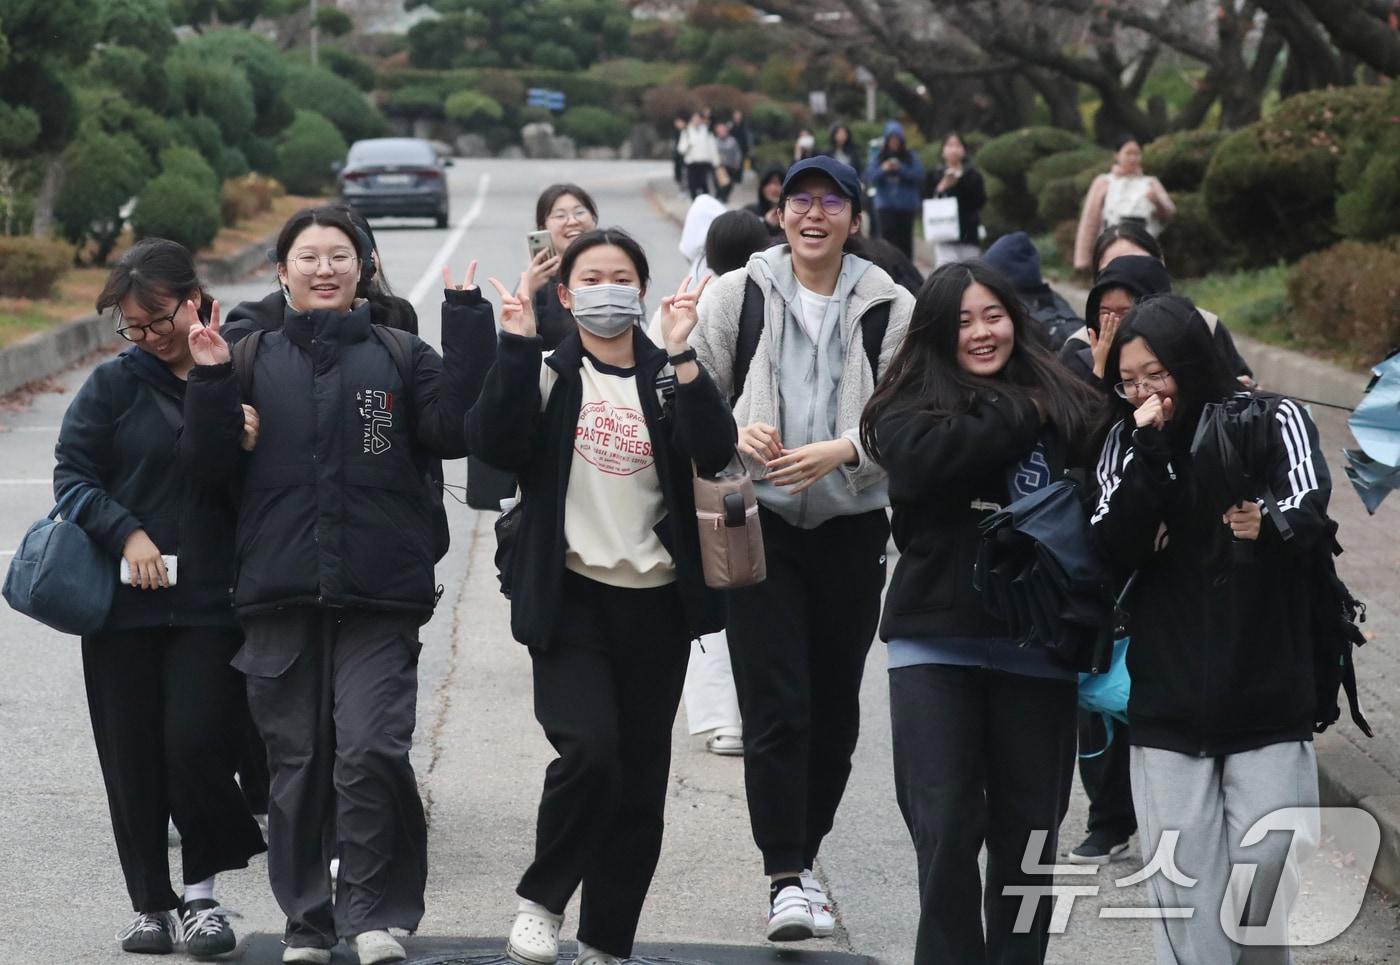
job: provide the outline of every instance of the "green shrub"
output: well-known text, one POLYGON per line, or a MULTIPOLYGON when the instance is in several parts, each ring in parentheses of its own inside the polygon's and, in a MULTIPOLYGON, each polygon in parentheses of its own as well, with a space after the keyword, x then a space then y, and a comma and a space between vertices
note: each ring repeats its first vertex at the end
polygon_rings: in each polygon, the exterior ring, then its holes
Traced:
POLYGON ((271 140, 254 136, 245 140, 239 147, 246 159, 250 169, 257 172, 270 175, 276 172, 278 165, 277 145, 271 140))
POLYGON ((473 83, 467 86, 494 100, 504 108, 518 108, 526 102, 526 84, 515 74, 501 69, 485 69, 479 71, 473 83))
POLYGON ((345 158, 348 148, 345 141, 332 123, 316 112, 299 110, 293 122, 280 136, 278 148, 278 162, 279 178, 289 191, 295 194, 312 195, 320 193, 332 179, 332 164, 345 158))
POLYGON ((315 25, 329 36, 334 37, 343 36, 353 31, 354 23, 350 16, 336 7, 323 6, 318 8, 315 20, 315 25))
POLYGON ((168 86, 165 72, 161 64, 143 51, 128 46, 103 46, 95 51, 87 67, 87 73, 96 86, 111 88, 134 102, 160 108, 166 107, 168 86))
POLYGON ((1213 154, 1202 189, 1211 214, 1225 233, 1244 247, 1249 264, 1268 264, 1278 260, 1290 261, 1331 244, 1336 238, 1336 175, 1343 148, 1358 133, 1377 123, 1387 92, 1382 88, 1360 86, 1301 94, 1283 101, 1271 117, 1229 135, 1213 154))
POLYGON ((471 32, 470 24, 467 17, 455 12, 433 20, 420 21, 409 28, 407 36, 410 63, 416 68, 429 69, 446 69, 457 65, 458 58, 462 55, 471 32))
MULTIPOLYGON (((800 129, 809 121, 806 109, 799 105, 764 99, 755 99, 747 116, 748 125, 755 136, 766 139, 790 139, 795 137, 800 129)), ((791 160, 791 143, 787 160, 791 160)))
POLYGON ((436 90, 426 85, 414 85, 393 90, 385 102, 384 109, 389 115, 404 118, 439 118, 443 115, 444 97, 436 90))
POLYGON ((86 124, 64 152, 65 177, 56 202, 54 213, 64 237, 75 244, 94 243, 93 263, 104 264, 125 226, 120 210, 133 196, 137 195, 155 172, 154 166, 142 146, 129 134, 109 134, 92 124, 86 124))
POLYGON ((1374 244, 1349 240, 1300 259, 1288 276, 1288 297, 1293 310, 1290 317, 1296 333, 1311 344, 1341 349, 1350 360, 1364 365, 1375 363, 1400 343, 1400 239, 1374 244))
POLYGON ((194 115, 181 118, 176 123, 176 135, 178 140, 204 157, 217 156, 224 146, 224 141, 217 125, 212 119, 203 115, 194 115))
POLYGON ((567 72, 580 70, 581 66, 578 57, 574 51, 568 47, 552 41, 546 41, 532 46, 531 55, 531 63, 547 69, 567 72))
POLYGON ((1336 205, 1338 231, 1347 237, 1365 240, 1377 240, 1400 232, 1400 81, 1390 84, 1389 104, 1380 111, 1377 121, 1356 135, 1348 145, 1338 173, 1339 194, 1336 205))
POLYGON ((505 115, 501 104, 489 96, 474 90, 463 90, 450 95, 443 105, 443 111, 447 118, 457 122, 467 131, 479 131, 501 121, 505 115))
POLYGON ((1046 156, 1035 162, 1026 174, 1027 191, 1036 198, 1037 221, 1042 225, 1053 225, 1078 216, 1088 189, 1098 174, 1106 172, 1112 164, 1112 154, 1100 148, 1091 146, 1046 156))
POLYGON ((0 296, 36 299, 46 298, 51 292, 54 285, 73 264, 73 251, 71 247, 59 242, 24 236, 0 236, 0 296))
MULTIPOLYGON (((235 65, 243 72, 251 89, 256 115, 255 128, 263 136, 274 133, 291 121, 291 112, 282 97, 287 84, 289 63, 273 43, 245 29, 229 27, 203 33, 178 44, 179 54, 199 60, 220 61, 235 65)), ((332 51, 324 51, 327 57, 333 56, 332 51)))
POLYGON ((220 202, 217 195, 211 195, 204 186, 180 173, 164 173, 149 182, 138 197, 131 219, 136 238, 158 237, 175 241, 193 252, 208 246, 217 235, 221 224, 220 202))
POLYGON ((241 150, 235 147, 227 147, 220 153, 219 160, 218 173, 221 179, 240 177, 250 172, 250 166, 246 156, 241 150))
POLYGON ((630 126, 626 119, 602 108, 587 106, 568 108, 558 119, 556 127, 559 132, 572 138, 580 147, 618 147, 626 140, 630 131, 630 126))
POLYGON ((294 65, 289 71, 286 97, 295 109, 313 111, 330 120, 348 142, 384 135, 388 129, 383 116, 354 84, 329 70, 308 65, 294 65))
POLYGON ((205 115, 216 124, 224 142, 236 144, 252 131, 256 116, 252 89, 244 70, 228 60, 199 60, 181 44, 167 59, 166 69, 170 84, 172 100, 191 115, 205 115))
POLYGON ((989 190, 989 200, 984 212, 984 219, 1007 230, 1025 230, 1034 232, 1047 229, 1049 225, 1037 217, 1039 201, 1027 182, 1027 176, 1037 162, 1056 154, 1075 153, 1076 165, 1083 156, 1079 152, 1093 147, 1084 137, 1057 128, 1043 127, 1029 127, 1001 135, 988 141, 977 154, 977 162, 984 172, 993 176, 1000 186, 995 193, 989 190))
POLYGON ((373 65, 353 54, 335 47, 321 49, 320 55, 327 68, 336 74, 348 80, 361 90, 367 92, 373 90, 376 85, 377 75, 373 65))
POLYGON ((203 187, 212 194, 218 191, 221 179, 212 167, 199 152, 187 147, 170 147, 160 153, 159 163, 162 174, 175 174, 193 181, 203 187))
POLYGON ((1243 260, 1243 251, 1226 237, 1212 218, 1201 194, 1197 192, 1178 192, 1173 198, 1177 210, 1175 216, 1166 223, 1159 237, 1165 259, 1173 278, 1192 278, 1240 265, 1243 260))
POLYGON ((1158 178, 1169 192, 1199 190, 1213 154, 1225 137, 1225 133, 1214 130, 1190 130, 1158 137, 1143 149, 1143 163, 1145 172, 1158 178))

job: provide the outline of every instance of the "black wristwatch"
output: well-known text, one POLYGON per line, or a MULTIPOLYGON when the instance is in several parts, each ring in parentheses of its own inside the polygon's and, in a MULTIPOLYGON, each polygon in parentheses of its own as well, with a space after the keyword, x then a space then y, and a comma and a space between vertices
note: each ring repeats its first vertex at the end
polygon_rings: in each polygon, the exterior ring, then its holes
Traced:
POLYGON ((697 361, 698 357, 696 350, 694 348, 690 348, 680 354, 667 356, 669 363, 674 366, 679 366, 689 362, 697 361))

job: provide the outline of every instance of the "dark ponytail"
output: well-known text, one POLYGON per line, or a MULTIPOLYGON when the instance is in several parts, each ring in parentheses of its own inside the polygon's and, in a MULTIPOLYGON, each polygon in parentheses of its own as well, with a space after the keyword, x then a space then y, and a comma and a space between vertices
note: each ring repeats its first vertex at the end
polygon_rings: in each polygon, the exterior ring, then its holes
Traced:
POLYGON ((100 313, 117 307, 128 298, 134 298, 143 309, 153 314, 163 311, 162 300, 173 297, 180 301, 197 300, 199 318, 206 323, 209 319, 213 300, 199 278, 193 258, 187 249, 175 242, 158 238, 148 238, 136 243, 118 260, 97 298, 95 308, 100 313))

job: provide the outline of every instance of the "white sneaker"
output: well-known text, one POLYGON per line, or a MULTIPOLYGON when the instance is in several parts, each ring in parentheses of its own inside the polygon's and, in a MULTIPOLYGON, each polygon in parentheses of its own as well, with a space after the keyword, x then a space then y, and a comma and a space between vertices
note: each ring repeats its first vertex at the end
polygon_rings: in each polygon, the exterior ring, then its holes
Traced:
POLYGON ((835 927, 834 911, 829 898, 825 893, 823 887, 811 870, 804 870, 800 875, 804 892, 809 904, 814 924, 814 936, 818 938, 830 937, 834 933, 835 927))
POLYGON ((378 963, 403 961, 407 957, 404 948, 387 930, 371 930, 355 936, 351 943, 362 965, 374 965, 378 963))
POLYGON ((775 942, 798 941, 815 937, 815 926, 810 904, 802 887, 788 885, 781 890, 772 901, 766 935, 767 940, 775 942))
POLYGON ((289 946, 284 949, 281 960, 288 965, 329 965, 332 959, 332 953, 330 949, 315 947, 293 947, 289 946))
POLYGON ((537 903, 523 900, 519 904, 507 945, 506 954, 509 959, 522 965, 556 965, 559 953, 559 932, 564 915, 556 915, 537 903))
POLYGON ((580 941, 573 965, 623 965, 623 960, 618 957, 594 948, 580 941))

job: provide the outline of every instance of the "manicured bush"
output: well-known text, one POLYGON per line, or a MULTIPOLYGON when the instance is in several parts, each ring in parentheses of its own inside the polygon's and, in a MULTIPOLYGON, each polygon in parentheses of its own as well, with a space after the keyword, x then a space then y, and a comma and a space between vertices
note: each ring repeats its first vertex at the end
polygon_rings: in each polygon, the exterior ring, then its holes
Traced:
POLYGON ((762 98, 755 98, 746 117, 752 134, 760 138, 790 139, 795 137, 800 129, 808 124, 810 120, 806 107, 795 103, 780 102, 762 98))
POLYGON ((1035 162, 1026 174, 1027 191, 1036 198, 1037 221, 1044 227, 1078 216, 1086 194, 1096 175, 1106 172, 1112 164, 1112 154, 1094 145, 1046 156, 1035 162))
POLYGON ((251 170, 264 174, 270 175, 276 172, 278 166, 277 145, 271 140, 259 137, 249 137, 239 147, 246 159, 251 170))
POLYGON ((1349 240, 1300 259, 1288 275, 1288 297, 1293 310, 1289 318, 1296 334, 1311 344, 1337 350, 1362 365, 1374 364, 1400 343, 1400 239, 1376 244, 1349 240))
POLYGON ((366 92, 374 89, 377 77, 374 67, 369 63, 353 54, 335 47, 327 47, 320 50, 320 56, 326 67, 336 74, 348 80, 361 90, 366 92))
POLYGON ((350 16, 343 11, 335 7, 324 6, 318 8, 315 20, 315 25, 326 34, 333 37, 343 36, 354 30, 354 24, 350 16))
POLYGON ((240 177, 249 173, 250 166, 246 156, 241 150, 235 147, 226 147, 219 155, 218 173, 221 179, 240 177))
POLYGON ((501 121, 505 115, 501 104, 491 97, 475 90, 463 90, 450 95, 443 104, 443 112, 449 120, 457 121, 467 131, 480 131, 501 121))
POLYGON ((616 148, 626 140, 630 132, 630 126, 626 119, 614 113, 598 107, 584 106, 567 109, 558 119, 555 129, 572 138, 581 147, 599 146, 616 148))
POLYGON ((1169 192, 1199 190, 1214 152, 1226 136, 1224 132, 1213 130, 1191 130, 1162 136, 1148 144, 1143 151, 1143 163, 1145 172, 1158 178, 1169 192))
POLYGON ((257 116, 251 85, 243 69, 229 61, 214 59, 200 59, 181 45, 166 60, 166 71, 170 82, 172 101, 191 115, 203 114, 215 123, 225 143, 236 144, 251 132, 257 116))
POLYGON ((320 193, 332 179, 332 164, 343 160, 348 150, 347 144, 333 124, 321 115, 313 111, 299 110, 293 122, 281 135, 278 146, 279 178, 289 191, 295 194, 312 195, 320 193))
POLYGON ((353 83, 327 69, 305 65, 295 65, 289 69, 286 97, 295 109, 313 111, 331 121, 348 142, 384 135, 388 129, 384 118, 353 83))
POLYGON ((1285 100, 1269 118, 1233 133, 1222 142, 1213 155, 1203 183, 1203 193, 1211 214, 1226 235, 1242 244, 1249 264, 1258 265, 1294 259, 1327 246, 1336 239, 1336 171, 1345 146, 1358 134, 1377 123, 1386 98, 1385 88, 1357 86, 1306 93, 1285 100))
POLYGON ((209 157, 217 156, 224 146, 224 140, 216 123, 208 117, 201 114, 181 118, 175 122, 176 129, 175 134, 177 139, 186 146, 193 149, 202 156, 209 157))
POLYGON ((138 197, 131 219, 133 230, 137 238, 158 237, 175 241, 193 252, 208 246, 217 235, 221 224, 221 215, 218 197, 207 192, 204 186, 186 176, 176 173, 164 173, 149 182, 138 197))
POLYGON ((1338 173, 1339 194, 1336 205, 1338 231, 1347 237, 1366 240, 1377 240, 1400 232, 1400 80, 1390 84, 1388 102, 1378 113, 1376 123, 1369 125, 1356 135, 1348 145, 1338 173))
POLYGON ((85 124, 63 155, 66 175, 55 206, 55 216, 64 237, 75 244, 94 243, 93 262, 104 264, 125 225, 120 211, 155 173, 155 167, 141 145, 130 134, 109 134, 92 124, 85 124))
POLYGON ((456 66, 458 58, 462 55, 471 32, 469 18, 459 13, 453 13, 431 20, 420 21, 409 28, 407 35, 409 58, 414 67, 424 69, 445 69, 456 66))
MULTIPOLYGON (((688 116, 696 107, 696 102, 688 89, 680 86, 660 86, 647 91, 643 98, 643 112, 647 121, 655 126, 658 131, 668 132, 672 130, 673 118, 679 115, 688 116)), ((750 122, 754 121, 751 115, 750 122)))
POLYGON ((989 191, 989 200, 984 212, 984 219, 1007 230, 1024 230, 1036 232, 1050 227, 1038 217, 1038 200, 1027 182, 1027 175, 1038 161, 1053 155, 1092 148, 1092 144, 1081 136, 1057 128, 1029 127, 1004 134, 990 140, 978 151, 977 162, 985 173, 993 176, 1001 185, 995 192, 989 191))
POLYGON ((384 110, 391 116, 403 118, 442 118, 445 97, 436 90, 427 85, 415 85, 400 88, 392 91, 384 104, 384 110))
POLYGON ((0 296, 37 299, 48 297, 54 285, 73 264, 73 249, 68 245, 56 241, 39 239, 27 236, 0 236, 0 296))
POLYGON ((175 174, 193 181, 203 187, 212 194, 218 191, 221 179, 212 167, 199 152, 187 147, 171 147, 161 152, 159 160, 161 174, 175 174))
POLYGON ((1178 212, 1166 224, 1158 239, 1171 274, 1175 278, 1191 278, 1238 266, 1243 260, 1243 251, 1226 237, 1212 218, 1204 200, 1199 192, 1179 192, 1172 197, 1178 212))

